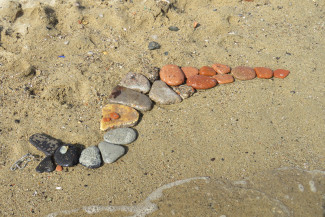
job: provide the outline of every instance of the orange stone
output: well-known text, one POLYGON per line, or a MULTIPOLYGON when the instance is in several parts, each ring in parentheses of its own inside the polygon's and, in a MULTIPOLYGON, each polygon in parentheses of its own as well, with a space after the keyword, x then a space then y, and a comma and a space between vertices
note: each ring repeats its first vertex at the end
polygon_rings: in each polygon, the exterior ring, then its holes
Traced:
POLYGON ((100 129, 103 131, 110 129, 118 128, 123 127, 129 127, 134 126, 137 124, 139 117, 139 113, 133 108, 125 105, 115 104, 107 104, 102 110, 102 117, 100 125, 100 129), (108 117, 109 119, 111 114, 113 113, 117 113, 120 117, 117 119, 113 119, 109 122, 105 121, 108 117))
POLYGON ((107 122, 111 121, 111 118, 103 118, 104 123, 105 122, 107 122))
POLYGON ((62 171, 63 169, 61 165, 57 165, 56 167, 56 171, 62 171))
POLYGON ((216 75, 216 71, 211 67, 207 66, 204 66, 200 68, 199 73, 201 75, 208 76, 212 76, 216 75))
POLYGON ((162 68, 160 71, 160 79, 170 86, 177 86, 183 84, 185 80, 185 76, 183 72, 177 65, 170 64, 162 67, 162 68))
POLYGON ((229 66, 221 64, 213 64, 212 67, 217 73, 221 74, 225 74, 229 73, 231 69, 230 68, 229 66))
POLYGON ((211 77, 215 79, 216 79, 219 84, 223 84, 230 83, 234 82, 234 79, 232 75, 230 74, 218 74, 214 76, 211 77))
POLYGON ((110 118, 114 120, 119 119, 119 117, 120 117, 118 113, 114 112, 113 112, 109 114, 110 118))
POLYGON ((191 76, 197 75, 199 74, 199 70, 197 68, 193 67, 183 67, 181 68, 184 73, 186 78, 193 77, 191 76))
POLYGON ((282 79, 286 77, 287 77, 290 72, 289 70, 279 69, 278 69, 274 71, 274 77, 278 78, 282 78, 282 79))
POLYGON ((273 71, 271 69, 264 67, 255 67, 254 69, 258 78, 261 78, 268 79, 273 77, 273 71))
POLYGON ((217 84, 217 80, 211 77, 202 75, 196 75, 187 79, 187 85, 193 87, 195 89, 208 89, 216 86, 217 84))
POLYGON ((250 80, 256 77, 256 74, 253 68, 245 66, 239 66, 235 68, 234 67, 231 72, 235 79, 242 80, 250 80))

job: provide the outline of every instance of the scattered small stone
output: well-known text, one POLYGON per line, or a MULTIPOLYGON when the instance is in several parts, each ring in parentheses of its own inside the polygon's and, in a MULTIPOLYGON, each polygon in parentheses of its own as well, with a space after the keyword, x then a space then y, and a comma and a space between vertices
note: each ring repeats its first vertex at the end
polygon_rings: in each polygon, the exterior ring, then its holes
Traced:
POLYGON ((152 83, 158 79, 159 77, 159 72, 161 70, 157 67, 147 66, 149 67, 145 67, 143 71, 144 75, 148 78, 151 83, 152 83))
POLYGON ((179 31, 179 28, 175 26, 170 26, 168 29, 171 31, 179 31))
POLYGON ((90 146, 82 151, 79 159, 79 163, 84 166, 90 168, 97 168, 101 166, 102 162, 99 148, 95 146, 90 146))
POLYGON ((221 64, 213 64, 212 67, 217 73, 222 74, 226 74, 230 72, 231 70, 229 66, 221 64))
POLYGON ((152 102, 149 97, 143 94, 133 90, 117 85, 113 90, 110 96, 109 97, 109 102, 112 103, 116 103, 124 105, 130 106, 140 111, 148 111, 152 109, 152 102))
POLYGON ((116 161, 119 158, 124 155, 125 151, 124 147, 121 147, 123 146, 112 144, 104 141, 99 143, 98 148, 99 148, 104 162, 107 163, 112 163, 116 161))
POLYGON ((54 154, 54 152, 63 144, 58 140, 53 138, 45 134, 40 134, 38 133, 33 135, 29 138, 29 142, 36 147, 36 148, 44 153, 48 156, 50 156, 54 154))
POLYGON ((129 144, 135 141, 137 137, 137 133, 134 129, 130 128, 120 128, 118 129, 114 129, 107 132, 104 136, 104 140, 109 143, 122 145, 129 144))
POLYGON ((172 87, 175 92, 183 99, 189 98, 191 96, 195 93, 195 89, 194 88, 189 86, 185 84, 183 85, 172 87))
POLYGON ((186 78, 193 77, 191 76, 197 75, 199 74, 199 70, 197 68, 193 67, 182 67, 181 69, 184 73, 186 78))
POLYGON ((159 104, 169 105, 170 104, 180 103, 182 100, 182 98, 168 86, 165 82, 159 80, 154 82, 151 89, 149 93, 149 97, 155 102, 159 104))
POLYGON ((167 52, 164 52, 165 57, 166 56, 170 53, 166 51, 167 52))
POLYGON ((149 50, 153 50, 158 49, 161 47, 159 43, 153 41, 149 43, 148 48, 149 50))
POLYGON ((239 66, 235 68, 231 71, 231 72, 234 77, 235 78, 241 80, 250 80, 255 78, 256 77, 256 73, 255 73, 254 69, 250 68, 252 67, 243 66, 239 66))
POLYGON ((200 68, 199 73, 201 75, 208 76, 212 76, 216 75, 216 71, 211 67, 207 66, 204 66, 200 68))
POLYGON ((56 150, 54 154, 54 159, 57 164, 66 167, 70 167, 75 165, 78 164, 81 150, 76 146, 69 144, 65 144, 56 150))
POLYGON ((176 65, 168 64, 170 65, 167 65, 163 66, 160 72, 160 79, 166 83, 171 86, 177 86, 183 84, 185 80, 185 76, 181 69, 176 65))
POLYGON ((100 128, 103 132, 104 131, 108 129, 111 129, 123 127, 128 127, 135 126, 137 123, 139 118, 139 114, 136 110, 131 107, 123 105, 117 104, 107 104, 102 110, 102 115, 103 117, 101 121, 100 128), (121 118, 114 120, 110 120, 109 115, 114 112, 119 113, 120 117, 121 118))
POLYGON ((274 77, 278 78, 282 78, 282 79, 288 76, 290 72, 289 70, 279 69, 278 69, 274 71, 274 77))
POLYGON ((136 91, 144 93, 148 93, 150 89, 151 86, 149 80, 143 75, 131 72, 130 71, 120 83, 120 86, 122 86, 136 91))
POLYGON ((55 169, 55 170, 59 172, 63 170, 63 167, 61 165, 57 165, 55 169))
POLYGON ((55 166, 52 159, 52 156, 46 156, 39 164, 36 168, 36 172, 40 173, 47 172, 51 172, 55 170, 55 166))
POLYGON ((195 30, 198 26, 199 28, 199 23, 195 21, 193 23, 193 27, 195 30))
POLYGON ((254 69, 258 78, 261 78, 268 79, 273 77, 273 71, 271 69, 264 67, 255 67, 254 69))
POLYGON ((215 79, 216 79, 219 84, 223 84, 230 83, 234 82, 234 79, 232 75, 230 74, 218 74, 214 76, 211 77, 215 79))
POLYGON ((196 75, 187 79, 187 85, 192 87, 196 89, 207 89, 215 87, 217 85, 217 81, 213 78, 208 76, 200 75, 196 75))

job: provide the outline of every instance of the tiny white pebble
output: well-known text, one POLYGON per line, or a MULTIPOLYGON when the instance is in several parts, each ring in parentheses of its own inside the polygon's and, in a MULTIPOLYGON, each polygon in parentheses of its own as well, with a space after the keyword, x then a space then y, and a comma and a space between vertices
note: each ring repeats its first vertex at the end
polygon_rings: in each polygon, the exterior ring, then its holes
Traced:
POLYGON ((64 44, 67 45, 69 44, 69 41, 65 41, 64 44))
POLYGON ((56 187, 57 190, 61 190, 63 188, 61 187, 56 187))

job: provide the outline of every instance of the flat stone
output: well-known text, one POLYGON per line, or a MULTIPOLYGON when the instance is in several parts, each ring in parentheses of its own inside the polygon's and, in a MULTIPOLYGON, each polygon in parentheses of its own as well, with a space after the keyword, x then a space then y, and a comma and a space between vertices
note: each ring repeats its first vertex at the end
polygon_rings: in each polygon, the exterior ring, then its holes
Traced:
POLYGON ((211 77, 215 79, 216 79, 219 84, 223 84, 230 83, 234 82, 234 79, 232 75, 230 74, 218 74, 214 76, 211 77))
POLYGON ((279 69, 278 69, 274 71, 274 77, 278 78, 282 78, 282 79, 288 76, 290 72, 289 70, 279 69))
POLYGON ((209 76, 200 75, 196 75, 187 79, 187 85, 192 87, 196 89, 207 89, 215 87, 217 85, 217 81, 213 78, 209 76))
POLYGON ((90 168, 96 168, 100 167, 102 163, 100 151, 98 147, 96 146, 90 146, 82 151, 79 159, 79 163, 84 166, 90 168))
POLYGON ((141 72, 145 76, 148 78, 151 83, 152 83, 158 79, 159 77, 159 73, 160 69, 158 67, 150 66, 144 66, 141 72))
POLYGON ((40 134, 38 133, 33 135, 29 138, 29 142, 36 147, 36 148, 44 153, 45 153, 45 155, 49 156, 53 155, 57 148, 61 146, 62 145, 61 141, 58 140, 53 138, 52 137, 45 134, 40 134))
POLYGON ((273 77, 273 72, 270 68, 262 67, 255 67, 254 69, 258 78, 269 79, 273 77))
POLYGON ((250 68, 252 67, 243 66, 239 66, 235 68, 234 67, 231 72, 235 79, 242 80, 250 80, 255 78, 256 77, 256 73, 255 73, 254 69, 250 68))
POLYGON ((65 144, 56 150, 54 154, 54 159, 57 164, 61 166, 68 167, 74 166, 74 165, 78 164, 81 151, 77 146, 69 144, 65 144))
POLYGON ((102 108, 102 117, 100 125, 100 129, 104 131, 110 129, 118 128, 123 127, 129 127, 134 126, 138 123, 139 117, 139 113, 133 108, 128 106, 117 104, 108 104, 102 108), (115 112, 120 116, 118 119, 110 119, 110 115, 111 114, 115 112), (111 121, 106 121, 109 120, 111 121))
POLYGON ((119 145, 113 144, 104 141, 99 143, 98 148, 99 148, 104 162, 107 163, 112 163, 116 161, 119 158, 125 154, 125 150, 124 147, 119 145))
POLYGON ((119 85, 136 91, 144 93, 148 93, 150 89, 151 86, 149 80, 143 75, 137 73, 129 72, 122 80, 119 85))
POLYGON ((193 67, 181 67, 181 69, 185 75, 186 78, 193 77, 191 76, 197 75, 199 74, 199 70, 197 68, 193 67))
POLYGON ((170 26, 168 29, 171 31, 179 31, 179 28, 175 26, 170 26))
POLYGON ((137 136, 137 132, 134 129, 130 128, 120 128, 118 129, 114 129, 107 132, 104 136, 104 140, 109 143, 125 145, 123 144, 129 144, 136 140, 137 136))
POLYGON ((162 68, 160 71, 160 79, 170 86, 177 86, 183 84, 185 80, 185 76, 182 70, 176 65, 169 64, 162 67, 162 68))
POLYGON ((199 75, 212 76, 216 75, 216 71, 211 67, 207 66, 202 66, 204 67, 201 67, 199 71, 199 75))
POLYGON ((110 96, 109 97, 109 102, 111 103, 115 103, 130 106, 140 111, 148 111, 152 109, 152 102, 149 97, 143 94, 125 87, 119 86, 118 84, 113 90, 110 96))
POLYGON ((212 67, 218 74, 226 74, 230 72, 231 70, 229 66, 221 64, 213 64, 212 67))
POLYGON ((194 88, 189 86, 185 84, 186 85, 183 85, 172 87, 175 92, 183 99, 189 98, 191 96, 195 93, 195 89, 194 88))
POLYGON ((168 86, 165 82, 159 80, 154 82, 151 89, 149 93, 149 97, 154 101, 159 104, 163 104, 166 105, 178 103, 182 101, 182 98, 168 86))
POLYGON ((148 48, 149 50, 153 50, 158 49, 161 47, 159 43, 153 41, 149 43, 148 48))
POLYGON ((47 172, 53 172, 55 169, 56 168, 54 162, 53 164, 52 156, 46 156, 39 164, 36 168, 36 172, 40 173, 47 172))

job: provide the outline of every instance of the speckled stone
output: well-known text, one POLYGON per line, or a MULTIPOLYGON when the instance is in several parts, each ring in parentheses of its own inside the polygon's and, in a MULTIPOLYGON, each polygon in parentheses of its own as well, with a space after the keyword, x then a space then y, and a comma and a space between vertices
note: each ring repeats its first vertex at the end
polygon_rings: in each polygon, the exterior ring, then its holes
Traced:
POLYGON ((70 167, 75 165, 78 164, 81 151, 77 146, 69 144, 65 144, 56 150, 54 154, 54 159, 57 164, 66 167, 70 167))
POLYGON ((42 134, 38 133, 33 135, 29 138, 29 142, 36 147, 36 148, 44 153, 48 156, 49 156, 53 155, 57 148, 61 146, 62 144, 59 140, 52 138, 52 137, 45 134, 42 134))
POLYGON ((97 168, 101 166, 102 162, 99 148, 96 146, 90 146, 82 151, 79 159, 79 163, 84 166, 90 168, 97 168))
POLYGON ((122 156, 124 155, 125 151, 124 147, 123 147, 119 145, 113 144, 104 141, 99 143, 98 148, 99 148, 104 162, 107 163, 112 163, 114 162, 122 156))
POLYGON ((46 156, 39 164, 36 168, 36 172, 40 173, 47 172, 53 172, 55 169, 55 164, 53 162, 52 156, 46 156))
POLYGON ((191 96, 195 93, 195 89, 194 88, 184 84, 185 85, 183 85, 172 87, 175 92, 183 99, 189 98, 191 96))
POLYGON ((109 143, 117 144, 121 144, 121 145, 125 144, 129 144, 136 140, 137 136, 137 132, 134 129, 130 128, 120 128, 118 129, 114 129, 107 132, 104 136, 104 140, 109 143))
POLYGON ((217 81, 213 78, 209 76, 200 75, 196 75, 187 79, 187 85, 192 87, 196 89, 207 89, 215 87, 217 85, 217 81))
POLYGON ((253 68, 245 66, 239 66, 235 68, 231 71, 231 73, 235 79, 242 80, 250 80, 255 78, 256 77, 256 73, 253 68))
POLYGON ((148 93, 150 89, 151 86, 149 80, 143 75, 137 73, 129 72, 124 78, 120 83, 120 86, 122 86, 136 91, 144 93, 148 93))
POLYGON ((182 98, 174 91, 164 82, 160 80, 154 82, 151 89, 149 93, 149 97, 155 102, 159 104, 169 105, 170 104, 180 103, 182 100, 182 98))
POLYGON ((169 64, 162 67, 159 74, 160 75, 160 79, 170 86, 177 86, 183 84, 185 80, 185 76, 183 72, 177 65, 169 64))
POLYGON ((148 48, 149 50, 153 50, 158 49, 161 47, 159 43, 153 41, 149 43, 148 48))

